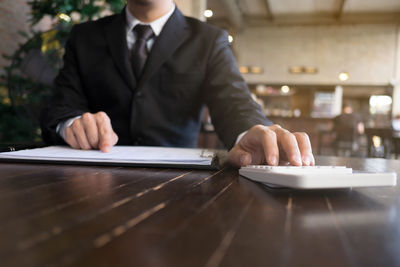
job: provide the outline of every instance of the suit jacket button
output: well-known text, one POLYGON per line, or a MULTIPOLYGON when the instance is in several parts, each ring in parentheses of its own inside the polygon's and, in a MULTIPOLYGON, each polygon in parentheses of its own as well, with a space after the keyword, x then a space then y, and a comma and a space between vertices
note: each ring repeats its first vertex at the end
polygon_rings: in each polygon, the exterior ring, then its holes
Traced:
POLYGON ((136 97, 140 97, 144 94, 141 92, 137 92, 136 95, 136 97))

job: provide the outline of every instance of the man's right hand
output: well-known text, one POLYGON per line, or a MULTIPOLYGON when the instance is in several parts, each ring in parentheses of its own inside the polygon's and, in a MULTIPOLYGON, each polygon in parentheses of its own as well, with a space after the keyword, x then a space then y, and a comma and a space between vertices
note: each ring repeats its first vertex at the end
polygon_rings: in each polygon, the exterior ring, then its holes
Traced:
POLYGON ((65 140, 72 148, 79 149, 89 150, 90 149, 99 149, 103 152, 110 152, 111 148, 117 143, 118 139, 117 135, 112 128, 110 119, 105 112, 98 112, 94 114, 88 112, 83 114, 81 118, 75 120, 72 125, 66 128, 65 133, 65 140))

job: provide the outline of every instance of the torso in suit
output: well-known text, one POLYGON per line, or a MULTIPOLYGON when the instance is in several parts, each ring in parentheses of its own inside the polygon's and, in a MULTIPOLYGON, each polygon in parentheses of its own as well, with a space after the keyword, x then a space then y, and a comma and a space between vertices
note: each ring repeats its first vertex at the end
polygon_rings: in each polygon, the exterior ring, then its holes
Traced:
POLYGON ((54 144, 65 143, 55 131, 58 123, 72 117, 88 112, 104 111, 110 117, 113 128, 119 138, 118 145, 154 145, 163 146, 196 147, 202 112, 204 104, 208 105, 213 123, 219 136, 228 148, 232 147, 238 135, 256 124, 270 124, 263 114, 260 108, 251 98, 247 87, 237 68, 235 60, 230 48, 226 32, 192 18, 186 17, 176 8, 174 12, 155 41, 147 60, 142 76, 138 81, 132 71, 126 42, 125 21, 125 12, 98 20, 74 26, 67 42, 63 67, 55 81, 53 98, 48 108, 43 112, 42 121, 43 138, 47 143, 54 144))

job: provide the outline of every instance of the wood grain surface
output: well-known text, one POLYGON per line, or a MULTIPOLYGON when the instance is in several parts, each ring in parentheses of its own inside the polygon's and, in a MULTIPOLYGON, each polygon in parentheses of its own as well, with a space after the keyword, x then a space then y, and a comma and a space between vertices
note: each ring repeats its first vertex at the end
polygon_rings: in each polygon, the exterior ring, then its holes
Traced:
MULTIPOLYGON (((327 190, 311 190, 271 189, 238 176, 238 170, 225 169, 218 171, 151 168, 74 166, 37 164, 0 163, 0 266, 235 266, 400 266, 400 187, 327 190)), ((317 165, 345 165, 354 169, 372 171, 396 171, 400 177, 400 161, 396 160, 325 157, 317 157, 317 165)))

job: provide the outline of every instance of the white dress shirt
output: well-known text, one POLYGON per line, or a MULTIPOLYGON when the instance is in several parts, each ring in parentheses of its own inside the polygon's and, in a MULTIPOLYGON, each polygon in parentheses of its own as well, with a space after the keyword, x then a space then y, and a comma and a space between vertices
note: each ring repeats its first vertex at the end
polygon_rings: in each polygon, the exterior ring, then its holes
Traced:
MULTIPOLYGON (((152 29, 154 33, 155 37, 159 36, 163 28, 168 20, 175 10, 176 6, 173 4, 172 8, 164 15, 150 23, 145 23, 140 21, 132 15, 128 8, 125 8, 126 22, 126 38, 128 50, 131 51, 135 42, 136 42, 136 37, 133 31, 134 27, 138 24, 149 25, 152 29)), ((72 125, 75 120, 81 118, 81 116, 76 116, 58 124, 56 130, 59 135, 65 140, 65 129, 72 125)), ((148 50, 150 52, 156 38, 150 38, 146 44, 148 50)), ((238 143, 243 136, 247 131, 242 133, 238 136, 235 144, 238 143)))
MULTIPOLYGON (((134 27, 138 24, 149 25, 152 29, 154 33, 155 37, 159 36, 164 26, 170 17, 173 13, 175 9, 175 5, 174 4, 170 11, 169 10, 166 14, 152 22, 148 23, 144 23, 140 21, 136 18, 129 12, 128 8, 125 9, 127 23, 126 25, 127 47, 130 52, 133 46, 136 41, 136 37, 133 31, 134 27)), ((146 44, 148 51, 151 51, 151 49, 154 43, 154 38, 152 38, 148 40, 146 44)))

